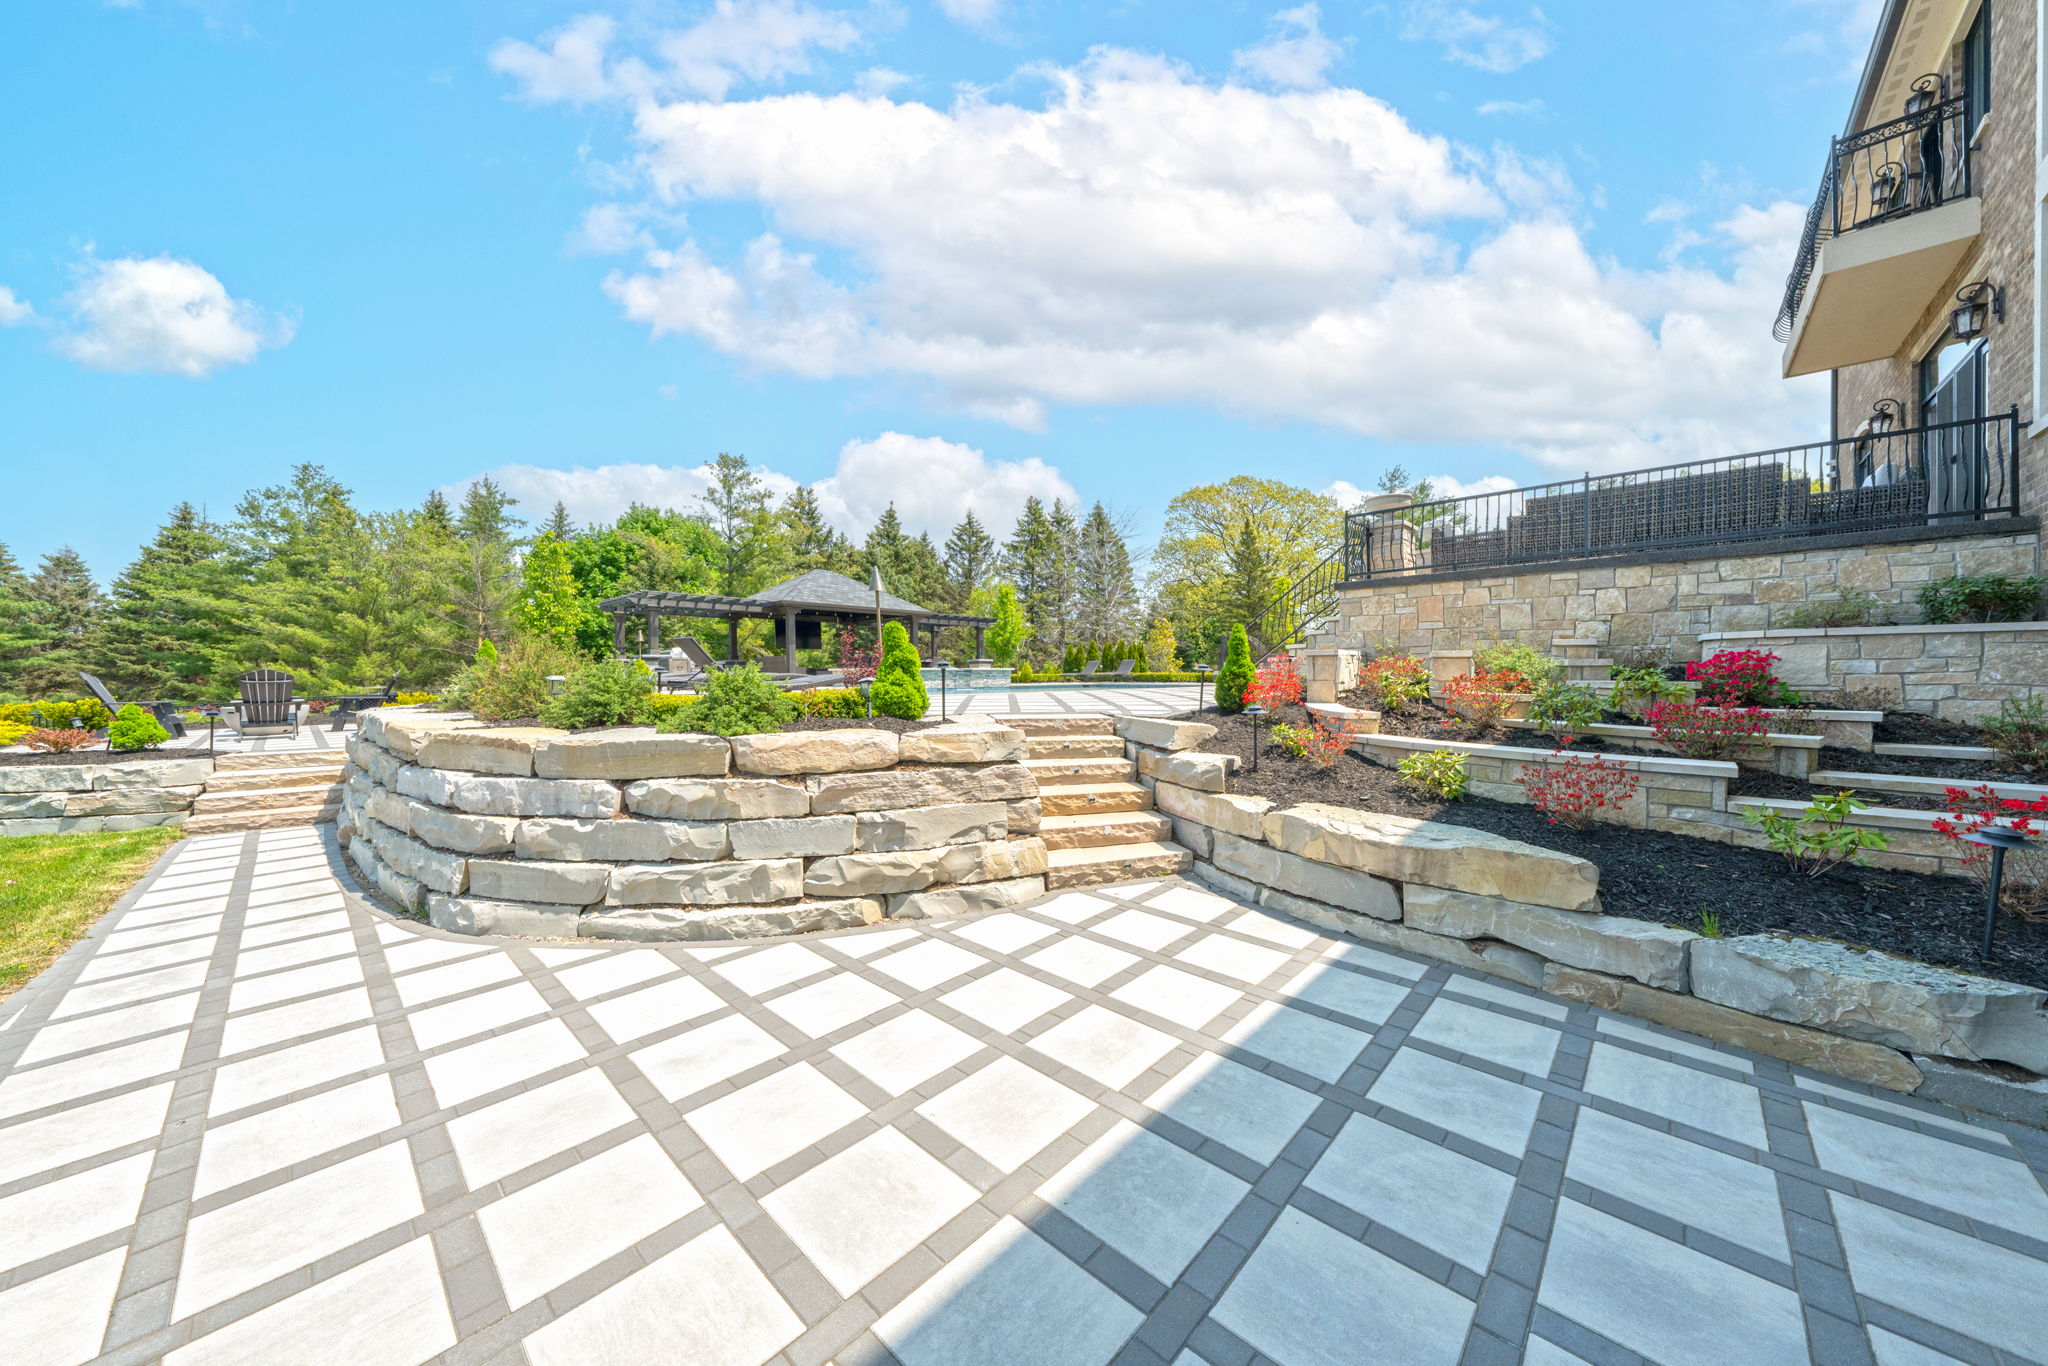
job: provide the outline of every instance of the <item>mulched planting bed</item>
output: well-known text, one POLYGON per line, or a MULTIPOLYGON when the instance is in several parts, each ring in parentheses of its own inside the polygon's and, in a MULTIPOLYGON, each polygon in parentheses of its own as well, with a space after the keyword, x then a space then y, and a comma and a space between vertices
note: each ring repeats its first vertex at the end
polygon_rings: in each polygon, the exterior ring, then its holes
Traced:
POLYGON ((1984 760, 1946 760, 1867 753, 1829 746, 1821 750, 1817 767, 1821 769, 1949 779, 1965 787, 1992 780, 2027 784, 2048 785, 2048 771, 2027 768, 2002 759, 1984 760))
POLYGON ((878 716, 873 718, 840 718, 836 717, 800 718, 781 727, 783 731, 852 729, 865 728, 885 730, 901 734, 925 729, 940 724, 937 720, 905 720, 892 717, 878 716))
POLYGON ((102 748, 65 753, 21 752, 0 752, 0 766, 70 765, 138 761, 170 761, 204 756, 205 751, 167 751, 163 750, 110 752, 102 748))
POLYGON ((1877 743, 1893 743, 1983 746, 1985 741, 1976 727, 1958 722, 1941 720, 1920 713, 1904 712, 1886 712, 1883 720, 1874 726, 1873 735, 1877 743))
MULTIPOLYGON (((1585 858, 1601 867, 1601 907, 1608 914, 1699 930, 1702 910, 1718 913, 1724 937, 1774 930, 1875 948, 1934 964, 2048 988, 2048 922, 2001 917, 1996 953, 1987 964, 1975 954, 1982 923, 1983 889, 1972 880, 1873 868, 1848 868, 1814 880, 1791 873, 1777 854, 1664 832, 1601 825, 1583 833, 1551 824, 1532 807, 1474 796, 1443 803, 1400 781, 1394 769, 1352 751, 1325 770, 1286 754, 1267 739, 1257 773, 1249 771, 1253 734, 1249 720, 1210 709, 1180 717, 1218 726, 1218 734, 1198 748, 1237 755, 1246 762, 1230 780, 1230 790, 1283 803, 1323 802, 1471 828, 1585 858)), ((1302 708, 1288 705, 1268 719, 1299 725, 1307 718, 1302 708)))

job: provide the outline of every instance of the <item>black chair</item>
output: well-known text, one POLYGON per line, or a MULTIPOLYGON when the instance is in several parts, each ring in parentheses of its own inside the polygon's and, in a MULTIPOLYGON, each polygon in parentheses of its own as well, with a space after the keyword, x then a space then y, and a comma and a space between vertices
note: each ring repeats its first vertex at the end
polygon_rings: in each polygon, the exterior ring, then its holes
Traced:
POLYGON ((237 679, 240 701, 222 708, 223 719, 242 738, 259 738, 288 735, 297 739, 304 703, 295 698, 295 681, 288 672, 270 669, 256 669, 243 674, 237 679))
POLYGON ((330 726, 330 733, 345 730, 350 720, 359 717, 361 711, 380 707, 395 700, 399 675, 393 674, 378 692, 347 695, 335 699, 332 709, 334 718, 330 726))
MULTIPOLYGON (((156 718, 173 738, 182 738, 187 734, 185 725, 177 707, 169 701, 154 701, 133 703, 156 718)), ((122 705, 114 700, 113 696, 97 676, 81 672, 79 676, 97 701, 113 715, 118 715, 122 705)))

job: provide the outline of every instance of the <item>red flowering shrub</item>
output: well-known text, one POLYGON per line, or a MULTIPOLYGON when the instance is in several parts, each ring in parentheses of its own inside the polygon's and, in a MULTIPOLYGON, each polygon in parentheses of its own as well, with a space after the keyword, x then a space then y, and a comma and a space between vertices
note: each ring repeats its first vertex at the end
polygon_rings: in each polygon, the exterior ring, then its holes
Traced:
POLYGON ((1757 650, 1720 651, 1705 661, 1687 663, 1686 678, 1697 684, 1699 700, 1725 707, 1775 707, 1799 705, 1803 700, 1798 693, 1773 674, 1771 666, 1781 658, 1773 653, 1757 650))
POLYGON ((1285 704, 1299 704, 1303 698, 1303 685, 1293 656, 1284 652, 1272 657, 1259 667, 1245 696, 1246 703, 1259 705, 1271 711, 1285 704))
MULTIPOLYGON (((1968 872, 1988 885, 1991 849, 1987 846, 1970 843, 1966 837, 1995 825, 2004 825, 2025 836, 2040 837, 2048 825, 2048 796, 2027 800, 1999 797, 1989 784, 1970 789, 1949 787, 1945 792, 1947 814, 1933 821, 1933 828, 1954 844, 1948 855, 1959 860, 1968 872)), ((2000 900, 2001 908, 2025 920, 2048 916, 2048 849, 2038 848, 2007 851, 2000 900)))
POLYGON ((1726 760, 1768 734, 1768 720, 1758 709, 1706 705, 1691 701, 1662 703, 1647 709, 1644 716, 1655 738, 1683 757, 1706 760, 1726 760))
POLYGON ((1429 671, 1422 661, 1412 656, 1386 656, 1374 660, 1360 671, 1358 686, 1374 708, 1388 714, 1398 714, 1411 704, 1428 697, 1429 671))
POLYGON ((1584 830, 1603 817, 1619 818, 1620 809, 1637 793, 1640 783, 1637 773, 1618 760, 1603 754, 1567 754, 1573 737, 1562 736, 1554 752, 1535 769, 1525 768, 1517 779, 1531 805, 1544 814, 1551 825, 1562 824, 1576 830, 1584 830))
POLYGON ((855 632, 843 629, 838 635, 839 653, 838 669, 846 686, 855 688, 860 682, 873 678, 876 673, 881 653, 878 647, 861 647, 855 632))
POLYGON ((1520 683, 1519 675, 1503 671, 1459 676, 1446 682, 1442 690, 1443 705, 1472 734, 1483 733, 1498 726, 1512 706, 1520 683))
POLYGON ((99 738, 95 732, 82 728, 70 728, 54 729, 46 728, 30 730, 21 736, 19 743, 32 750, 54 753, 66 753, 84 749, 96 743, 99 738))
POLYGON ((1307 733, 1301 736, 1302 755, 1319 768, 1329 768, 1348 751, 1357 738, 1348 722, 1331 723, 1319 715, 1311 715, 1312 724, 1307 733))

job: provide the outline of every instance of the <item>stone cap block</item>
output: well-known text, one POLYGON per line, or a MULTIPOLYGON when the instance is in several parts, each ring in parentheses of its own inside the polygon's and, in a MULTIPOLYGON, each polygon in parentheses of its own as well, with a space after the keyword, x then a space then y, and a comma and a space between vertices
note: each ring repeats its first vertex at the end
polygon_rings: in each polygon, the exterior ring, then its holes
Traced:
POLYGON ((475 728, 482 724, 466 713, 428 712, 413 708, 377 708, 360 713, 358 733, 366 740, 404 759, 411 760, 418 758, 419 748, 426 738, 443 731, 475 728))
POLYGON ((1418 883, 1575 911, 1597 903, 1599 870, 1591 861, 1467 828, 1319 803, 1306 803, 1266 815, 1263 822, 1264 838, 1275 847, 1311 859, 1365 871, 1403 883, 1418 883))
POLYGON ((703 906, 767 903, 797 898, 804 892, 804 866, 800 857, 674 865, 628 865, 609 869, 609 903, 613 905, 666 905, 703 906))
POLYGON ((191 759, 115 762, 89 766, 93 788, 101 789, 190 786, 206 784, 213 766, 206 758, 191 759))
POLYGON ((1700 937, 1692 932, 1654 923, 1584 911, 1571 911, 1415 884, 1404 889, 1404 922, 1424 931, 1466 939, 1498 939, 1567 965, 1623 976, 1666 990, 1685 991, 1688 983, 1688 949, 1700 937))
POLYGON ((1157 749, 1173 752, 1191 749, 1217 734, 1217 727, 1205 723, 1130 716, 1122 716, 1115 719, 1116 733, 1127 741, 1157 749))
POLYGON ((802 816, 811 810, 811 797, 808 788, 761 778, 730 778, 709 780, 665 779, 634 781, 625 788, 625 806, 634 813, 653 817, 707 821, 742 820, 802 816))
POLYGON ((627 780, 695 776, 723 776, 728 770, 732 743, 721 736, 683 733, 665 734, 646 726, 565 734, 537 742, 533 755, 533 773, 543 778, 627 780))
POLYGON ((1043 897, 1047 891, 1043 876, 1029 876, 970 885, 928 889, 924 891, 890 895, 887 899, 887 917, 894 919, 922 919, 963 915, 1024 905, 1043 897))
POLYGON ((412 765, 398 771, 394 786, 400 794, 478 814, 524 816, 612 817, 620 810, 620 791, 610 783, 592 780, 544 779, 491 776, 412 765))
POLYGON ((429 922, 439 930, 472 935, 501 935, 546 938, 576 938, 582 908, 576 905, 511 902, 433 894, 426 897, 429 922))
POLYGON ((1169 814, 1250 840, 1263 840, 1263 820, 1276 804, 1270 800, 1251 796, 1199 791, 1161 780, 1153 789, 1154 805, 1169 814))
POLYGON ((90 791, 94 785, 90 765, 0 765, 0 793, 28 793, 78 791, 90 791))
POLYGON ((547 863, 474 859, 469 862, 469 890, 483 899, 583 905, 604 899, 613 869, 606 864, 547 863))
POLYGON ((579 937, 603 940, 633 940, 658 942, 724 940, 790 935, 830 929, 853 928, 876 923, 883 918, 883 904, 879 899, 853 898, 799 901, 777 906, 653 906, 606 909, 584 914, 579 925, 579 937))
POLYGON ((1228 776, 1238 765, 1237 756, 1193 751, 1168 754, 1141 748, 1137 756, 1137 768, 1140 776, 1197 790, 1219 793, 1225 790, 1228 776))
POLYGON ((493 727, 464 730, 448 730, 431 734, 420 742, 418 760, 423 766, 501 776, 532 777, 534 750, 540 742, 560 737, 564 733, 547 727, 493 727))
POLYGON ((900 757, 901 761, 941 764, 977 764, 1021 760, 1027 756, 1027 741, 1023 731, 1004 726, 959 724, 938 726, 907 733, 900 737, 900 757))
POLYGON ((726 857, 728 844, 726 824, 625 818, 533 818, 517 822, 516 847, 519 858, 552 860, 638 862, 718 860, 726 857))
POLYGON ((899 760, 899 739, 894 732, 864 727, 737 736, 731 739, 735 769, 740 772, 771 775, 824 774, 889 768, 899 760))
POLYGON ((1036 798, 1039 794, 1037 780, 1020 761, 976 768, 950 767, 863 774, 821 775, 807 779, 813 813, 820 814, 885 810, 920 806, 1036 798))

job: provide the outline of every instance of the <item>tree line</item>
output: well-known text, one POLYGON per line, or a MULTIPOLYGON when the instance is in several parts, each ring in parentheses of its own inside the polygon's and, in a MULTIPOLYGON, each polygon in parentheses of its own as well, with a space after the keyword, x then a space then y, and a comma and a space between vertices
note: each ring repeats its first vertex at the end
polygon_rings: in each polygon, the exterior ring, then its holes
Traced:
MULTIPOLYGON (((635 505, 609 523, 575 525, 560 502, 534 524, 489 476, 474 481, 455 505, 437 491, 412 510, 369 512, 321 465, 297 465, 286 482, 250 491, 220 520, 183 501, 104 591, 75 550, 54 550, 30 573, 0 544, 0 698, 77 696, 80 670, 101 675, 121 697, 206 701, 230 694, 237 674, 260 665, 292 671, 305 695, 369 690, 396 676, 402 688, 432 689, 475 656, 480 642, 543 634, 594 658, 613 652, 613 621, 596 603, 639 588, 745 596, 806 570, 831 569, 862 581, 877 567, 890 593, 941 612, 1005 618, 989 643, 1042 670, 1110 642, 1145 641, 1148 659, 1163 651, 1184 667, 1212 661, 1230 625, 1254 620, 1274 597, 1338 546, 1342 511, 1329 496, 1247 475, 1186 490, 1171 501, 1144 574, 1126 522, 1098 501, 1087 509, 1031 498, 1002 539, 969 511, 941 541, 907 532, 892 504, 858 540, 831 525, 809 487, 777 498, 747 458, 721 453, 710 466, 710 487, 691 508, 635 505)), ((666 630, 697 633, 723 654, 725 623, 671 618, 666 630)), ((743 654, 769 654, 772 623, 743 622, 743 654)), ((962 630, 942 636, 941 653, 965 660, 973 638, 962 630)))

